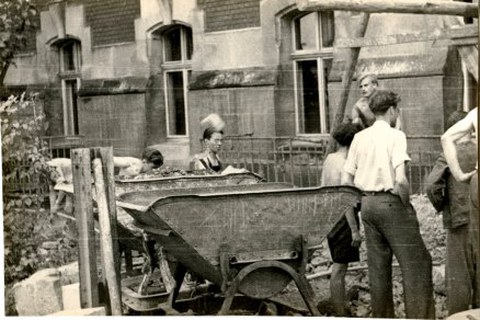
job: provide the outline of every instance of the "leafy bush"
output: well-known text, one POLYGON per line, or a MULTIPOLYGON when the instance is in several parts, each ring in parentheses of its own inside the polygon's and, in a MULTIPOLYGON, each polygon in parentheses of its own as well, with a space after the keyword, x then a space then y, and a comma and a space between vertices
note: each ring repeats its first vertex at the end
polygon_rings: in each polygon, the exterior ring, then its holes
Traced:
POLYGON ((40 138, 46 127, 45 116, 43 110, 36 105, 36 96, 32 95, 28 97, 23 93, 20 97, 12 96, 0 105, 0 112, 2 140, 2 156, 3 176, 2 176, 4 188, 8 191, 29 191, 31 194, 16 200, 14 204, 18 207, 23 205, 30 206, 41 200, 36 189, 41 188, 46 189, 51 169, 47 163, 49 159, 49 154, 46 142, 40 138))
MULTIPOLYGON (((3 101, 0 106, 0 112, 2 140, 3 195, 4 207, 4 245, 5 271, 4 278, 7 289, 15 283, 29 276, 38 270, 43 268, 60 266, 76 259, 77 253, 76 247, 78 236, 76 230, 75 223, 51 213, 45 201, 48 190, 49 179, 52 171, 47 162, 50 158, 46 143, 40 138, 43 134, 46 127, 45 117, 43 111, 39 106, 35 95, 28 96, 24 94, 17 97, 12 95, 7 101, 3 101), (50 244, 46 249, 45 243, 50 244)), ((6 313, 11 315, 14 310, 10 293, 6 292, 7 301, 6 308, 6 313)))

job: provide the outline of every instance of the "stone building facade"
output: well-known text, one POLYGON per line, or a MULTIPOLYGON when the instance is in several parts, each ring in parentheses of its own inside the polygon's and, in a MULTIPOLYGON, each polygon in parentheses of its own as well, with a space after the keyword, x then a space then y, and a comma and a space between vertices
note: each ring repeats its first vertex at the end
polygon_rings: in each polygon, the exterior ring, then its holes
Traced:
MULTIPOLYGON (((212 112, 217 112, 226 120, 226 136, 251 134, 255 137, 294 136, 319 139, 329 133, 340 97, 341 79, 348 49, 336 45, 339 39, 350 38, 358 24, 360 15, 352 12, 299 12, 295 0, 75 0, 59 1, 37 0, 40 16, 40 27, 28 49, 16 57, 16 66, 9 69, 5 83, 12 88, 29 88, 43 92, 45 110, 49 120, 48 136, 79 136, 89 146, 113 146, 115 155, 140 156, 145 146, 157 146, 171 165, 184 166, 191 155, 200 151, 200 119, 212 112)), ((470 109, 476 106, 476 82, 464 67, 456 49, 444 41, 425 41, 405 44, 365 47, 361 49, 356 75, 366 72, 378 73, 381 86, 398 92, 402 98, 401 113, 405 131, 410 138, 410 149, 439 148, 438 137, 443 131, 445 119, 455 109, 470 109)), ((382 37, 396 34, 434 31, 443 27, 443 16, 396 14, 371 14, 365 37, 382 37)), ((346 115, 360 95, 357 84, 354 80, 348 101, 346 115)))

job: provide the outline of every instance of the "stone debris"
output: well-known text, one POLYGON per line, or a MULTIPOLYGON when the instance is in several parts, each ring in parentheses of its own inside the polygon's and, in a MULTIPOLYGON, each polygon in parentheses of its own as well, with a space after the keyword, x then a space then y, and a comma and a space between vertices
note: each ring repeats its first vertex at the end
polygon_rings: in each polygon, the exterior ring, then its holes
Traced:
POLYGON ((17 311, 19 316, 39 316, 46 315, 63 310, 62 289, 60 279, 60 274, 58 270, 53 268, 44 269, 37 272, 27 279, 16 284, 13 288, 17 311))
POLYGON ((62 266, 56 269, 59 271, 60 275, 61 284, 62 286, 80 282, 79 281, 79 271, 78 262, 74 262, 67 265, 62 266))
POLYGON ((103 307, 97 307, 95 308, 76 309, 66 310, 61 311, 51 314, 49 315, 51 316, 104 316, 106 315, 105 308, 103 307))
POLYGON ((63 306, 64 310, 72 310, 81 309, 80 296, 80 291, 79 282, 71 284, 62 286, 62 288, 63 306))
POLYGON ((46 241, 42 243, 42 247, 45 249, 57 249, 58 247, 58 242, 56 241, 46 241))

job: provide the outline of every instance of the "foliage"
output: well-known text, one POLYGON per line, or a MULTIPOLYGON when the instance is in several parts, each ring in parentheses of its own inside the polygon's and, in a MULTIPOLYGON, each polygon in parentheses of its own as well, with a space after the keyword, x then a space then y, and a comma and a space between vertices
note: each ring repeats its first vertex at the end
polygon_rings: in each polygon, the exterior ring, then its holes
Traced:
POLYGON ((75 224, 71 220, 60 218, 48 210, 42 209, 26 209, 12 208, 4 212, 4 226, 5 248, 4 252, 5 260, 5 283, 7 284, 21 280, 29 276, 38 270, 49 267, 57 267, 72 261, 76 259, 76 252, 77 236, 75 224), (45 248, 41 245, 45 243, 50 243, 51 247, 45 248))
POLYGON ((26 43, 26 36, 29 32, 33 32, 36 28, 36 23, 35 19, 38 14, 36 8, 32 5, 31 1, 25 0, 10 0, 6 1, 0 1, 0 60, 1 64, 0 81, 0 87, 2 87, 5 75, 8 68, 12 62, 14 55, 24 47, 26 43))
POLYGON ((30 195, 24 195, 20 198, 6 203, 7 209, 15 205, 18 207, 24 205, 29 207, 43 200, 38 189, 47 185, 50 174, 52 170, 47 163, 49 159, 49 154, 46 142, 40 138, 46 127, 45 116, 42 110, 36 106, 36 96, 32 95, 28 97, 23 93, 20 97, 12 96, 6 101, 2 102, 0 106, 0 111, 2 142, 2 157, 3 174, 2 178, 4 189, 11 191, 30 191, 30 195), (19 190, 19 185, 22 185, 23 190, 19 190))
MULTIPOLYGON (((49 154, 46 143, 41 139, 46 127, 45 115, 39 106, 35 95, 29 96, 24 94, 18 97, 13 96, 0 104, 0 117, 2 140, 2 152, 4 215, 4 244, 5 272, 4 276, 6 287, 10 288, 14 283, 27 277, 40 269, 48 267, 56 267, 75 260, 77 255, 76 245, 78 236, 74 222, 63 219, 43 208, 49 180, 52 170, 48 164, 49 154), (49 243, 48 248, 44 247, 44 243, 49 243)), ((13 315, 14 309, 10 290, 6 289, 6 314, 13 315)))

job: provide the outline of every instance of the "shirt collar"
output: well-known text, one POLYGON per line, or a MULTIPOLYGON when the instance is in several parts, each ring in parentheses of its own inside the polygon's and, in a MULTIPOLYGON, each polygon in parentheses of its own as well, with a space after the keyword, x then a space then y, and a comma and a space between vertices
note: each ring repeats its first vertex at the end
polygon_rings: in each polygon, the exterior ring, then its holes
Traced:
POLYGON ((386 126, 390 127, 390 126, 386 121, 381 119, 377 119, 372 126, 386 126))

